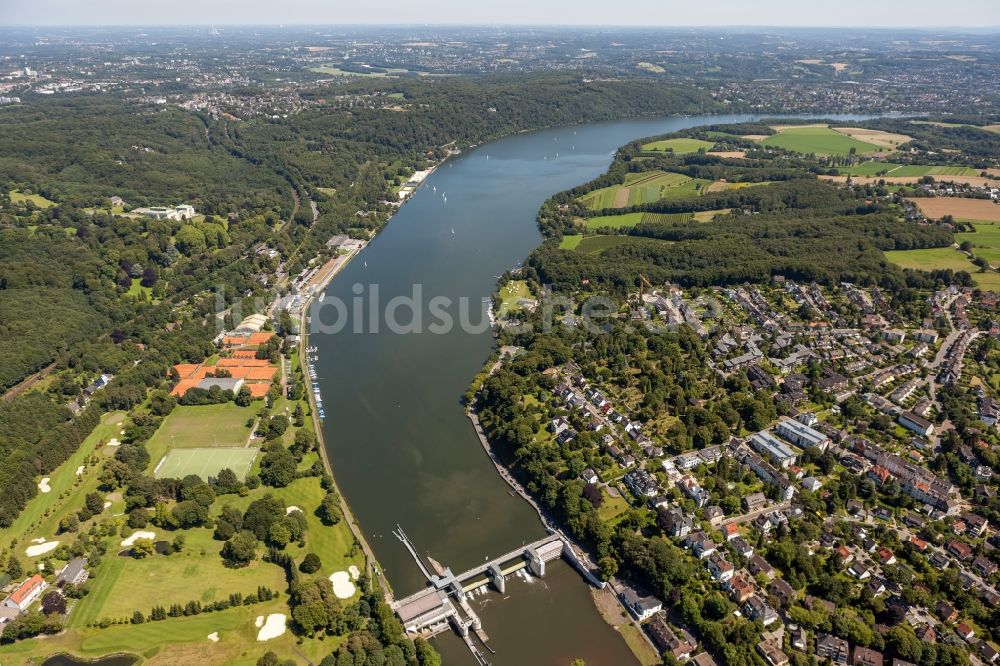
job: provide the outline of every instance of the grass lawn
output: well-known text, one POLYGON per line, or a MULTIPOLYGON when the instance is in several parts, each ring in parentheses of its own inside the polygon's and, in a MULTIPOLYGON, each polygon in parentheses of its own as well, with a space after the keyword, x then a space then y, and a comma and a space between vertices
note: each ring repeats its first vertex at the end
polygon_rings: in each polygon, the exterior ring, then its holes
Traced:
POLYGON ((336 188, 317 187, 317 190, 324 195, 328 197, 333 197, 337 192, 336 188))
POLYGON ((506 285, 500 288, 499 293, 500 302, 498 310, 500 317, 512 311, 521 309, 519 302, 521 300, 533 300, 533 297, 526 281, 522 280, 513 280, 506 285))
POLYGON ((973 272, 972 274, 973 280, 977 287, 989 291, 1000 292, 1000 273, 992 272, 983 273, 973 272))
POLYGON ((855 148, 857 154, 863 154, 880 151, 878 146, 851 138, 824 126, 804 126, 798 127, 793 126, 782 128, 778 134, 770 136, 760 142, 764 145, 778 147, 801 153, 813 153, 821 155, 846 155, 850 153, 851 148, 855 148))
POLYGON ((24 194, 17 190, 11 190, 9 194, 10 202, 14 204, 31 201, 37 208, 48 208, 56 205, 56 203, 38 194, 24 194))
POLYGON ((604 498, 602 503, 598 510, 598 514, 601 519, 605 521, 612 521, 619 516, 625 513, 630 507, 629 503, 622 497, 614 497, 610 495, 605 491, 602 491, 604 498))
POLYGON ((127 296, 138 298, 140 294, 144 294, 146 300, 152 300, 151 294, 152 288, 141 286, 141 278, 133 278, 130 288, 126 293, 127 296))
POLYGON ((564 235, 561 240, 559 247, 560 249, 569 250, 575 250, 579 245, 583 238, 583 235, 578 234, 574 235, 564 235))
POLYGON ((140 560, 118 556, 114 548, 109 551, 95 573, 89 594, 81 600, 71 616, 71 626, 82 627, 106 617, 111 619, 130 617, 136 608, 147 614, 155 604, 167 607, 171 604, 198 600, 204 604, 228 597, 232 592, 255 593, 259 584, 281 591, 285 589, 284 575, 280 567, 257 560, 246 568, 227 568, 219 554, 224 542, 212 539, 212 531, 206 528, 166 532, 153 527, 158 539, 172 540, 178 534, 185 534, 186 544, 182 552, 169 555, 154 555, 140 560))
POLYGON ((218 448, 178 449, 170 450, 158 464, 153 475, 157 478, 169 478, 180 479, 193 474, 206 481, 217 476, 221 470, 227 468, 233 471, 240 480, 244 480, 254 464, 259 448, 218 448))
POLYGON ((673 138, 644 144, 641 148, 645 151, 665 151, 670 150, 677 154, 697 153, 700 149, 708 150, 714 145, 712 142, 690 138, 673 138))
POLYGON ((976 256, 984 257, 993 264, 1000 264, 1000 223, 975 221, 976 232, 964 232, 955 234, 956 242, 961 243, 967 240, 974 245, 973 252, 976 256))
POLYGON ((900 251, 890 251, 885 253, 889 261, 902 267, 920 270, 950 269, 957 271, 965 271, 972 273, 978 270, 968 259, 965 255, 951 247, 939 248, 900 251))
POLYGON ((147 443, 153 465, 159 462, 168 450, 182 448, 238 447, 246 446, 251 430, 247 423, 257 414, 254 406, 240 407, 230 402, 213 405, 178 406, 166 417, 160 427, 147 443))
POLYGON ((62 465, 49 475, 51 492, 37 494, 19 515, 11 527, 0 531, 0 541, 6 546, 14 539, 20 540, 15 552, 24 560, 23 550, 30 538, 41 537, 50 538, 55 535, 61 517, 82 508, 84 495, 97 489, 100 464, 90 465, 86 463, 100 442, 107 442, 118 435, 125 417, 125 412, 115 411, 103 415, 101 421, 71 457, 62 465), (77 477, 76 470, 84 465, 83 473, 77 477))

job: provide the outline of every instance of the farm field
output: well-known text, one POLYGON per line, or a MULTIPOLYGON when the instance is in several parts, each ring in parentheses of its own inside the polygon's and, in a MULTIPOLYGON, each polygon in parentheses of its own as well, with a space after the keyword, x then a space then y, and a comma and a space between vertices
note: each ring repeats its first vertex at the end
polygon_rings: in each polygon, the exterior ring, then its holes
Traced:
POLYGON ((906 165, 887 162, 870 161, 850 167, 837 167, 841 173, 856 176, 876 176, 882 174, 893 177, 919 177, 930 175, 978 176, 980 172, 972 167, 936 165, 906 165))
POLYGON ((632 227, 642 222, 647 221, 646 217, 652 214, 648 213, 629 213, 621 215, 599 216, 586 219, 586 227, 589 231, 601 228, 613 228, 617 229, 622 228, 632 227))
POLYGON ((24 194, 17 190, 11 190, 9 193, 10 202, 15 204, 25 202, 30 202, 39 208, 48 208, 55 205, 56 203, 38 194, 24 194))
POLYGON ((779 132, 760 141, 763 145, 779 147, 788 150, 803 153, 814 153, 820 155, 848 155, 853 147, 859 155, 879 151, 880 147, 874 144, 860 141, 835 131, 824 125, 805 125, 803 126, 776 126, 772 128, 779 132))
POLYGON ((665 199, 669 200, 697 196, 710 181, 690 178, 681 174, 658 171, 627 174, 624 185, 602 188, 582 196, 579 200, 591 210, 622 208, 650 203, 665 199))
POLYGON ((181 479, 189 475, 195 475, 206 481, 217 476, 220 471, 227 468, 233 471, 240 480, 245 480, 259 452, 258 448, 179 448, 168 451, 164 458, 158 462, 154 472, 154 478, 170 478, 181 479))
POLYGON ((898 251, 890 251, 885 253, 888 260, 900 267, 926 271, 938 269, 948 269, 972 273, 978 270, 964 254, 951 247, 898 251))
POLYGON ((1000 205, 990 200, 952 197, 932 197, 928 198, 906 199, 918 206, 925 216, 932 219, 938 219, 951 214, 956 220, 976 220, 994 222, 1000 222, 1000 205))
POLYGON ((912 140, 912 138, 906 135, 891 133, 879 130, 851 127, 835 127, 834 131, 860 141, 873 144, 882 148, 892 150, 912 140))
POLYGON ((660 241, 621 235, 591 235, 587 236, 583 236, 573 249, 577 252, 587 254, 598 254, 610 248, 625 245, 635 245, 643 243, 668 243, 668 241, 660 241))
POLYGON ((677 154, 682 154, 695 153, 702 149, 709 150, 714 144, 711 142, 698 139, 688 138, 675 138, 651 142, 643 145, 642 150, 652 152, 670 150, 677 154))

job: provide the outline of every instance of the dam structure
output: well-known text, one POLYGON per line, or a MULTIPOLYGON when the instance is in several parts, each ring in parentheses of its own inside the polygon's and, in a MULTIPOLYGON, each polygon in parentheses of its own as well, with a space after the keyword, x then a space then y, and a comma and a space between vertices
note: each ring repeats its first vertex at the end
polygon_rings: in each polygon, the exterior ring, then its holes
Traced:
POLYGON ((475 635, 488 652, 492 652, 481 620, 469 603, 466 595, 484 585, 491 585, 502 594, 506 593, 506 579, 522 570, 535 577, 544 577, 547 563, 565 556, 594 586, 603 587, 604 583, 583 566, 567 541, 559 533, 552 533, 541 539, 514 549, 498 557, 490 559, 457 575, 429 557, 423 558, 398 524, 393 533, 408 550, 428 583, 426 588, 409 596, 392 602, 392 608, 402 623, 408 636, 429 638, 451 628, 463 639, 481 665, 485 666, 490 663, 471 637, 475 635))

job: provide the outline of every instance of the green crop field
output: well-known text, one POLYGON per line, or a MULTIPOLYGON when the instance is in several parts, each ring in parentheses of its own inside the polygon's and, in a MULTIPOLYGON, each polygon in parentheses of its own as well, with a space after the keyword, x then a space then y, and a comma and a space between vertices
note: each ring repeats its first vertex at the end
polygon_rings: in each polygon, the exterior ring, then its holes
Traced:
POLYGON ((971 176, 977 176, 981 172, 970 167, 958 166, 924 165, 905 165, 893 163, 871 161, 849 167, 837 167, 843 175, 862 176, 913 177, 944 175, 971 176))
POLYGON ((855 148, 858 155, 883 150, 875 145, 856 140, 826 127, 806 126, 808 127, 790 127, 761 141, 763 145, 779 147, 788 150, 803 153, 813 153, 821 155, 846 155, 850 153, 851 148, 855 148))
POLYGON ((714 145, 712 142, 690 138, 674 138, 647 143, 642 146, 643 151, 652 151, 650 152, 671 150, 677 154, 682 154, 695 153, 702 149, 707 151, 714 145))
POLYGON ((586 226, 588 230, 594 230, 602 228, 612 228, 616 229, 632 227, 644 221, 647 214, 639 213, 628 213, 623 215, 601 216, 594 217, 586 219, 586 226))
POLYGON ((951 247, 938 248, 898 251, 890 251, 885 253, 889 261, 903 268, 922 270, 949 269, 957 271, 965 271, 972 273, 978 269, 974 266, 964 254, 951 247))
POLYGON ((174 478, 179 479, 189 475, 196 475, 206 481, 210 477, 216 477, 222 469, 229 468, 241 479, 245 479, 259 451, 255 448, 185 448, 170 450, 157 465, 154 471, 155 478, 174 478))
POLYGON ((702 179, 694 179, 681 174, 659 171, 627 174, 624 185, 611 186, 595 190, 580 197, 579 201, 592 210, 630 207, 663 200, 673 200, 696 196, 712 181, 702 179))
POLYGON ((641 220, 644 223, 684 223, 695 219, 695 215, 691 213, 672 213, 668 214, 660 213, 643 213, 641 220))

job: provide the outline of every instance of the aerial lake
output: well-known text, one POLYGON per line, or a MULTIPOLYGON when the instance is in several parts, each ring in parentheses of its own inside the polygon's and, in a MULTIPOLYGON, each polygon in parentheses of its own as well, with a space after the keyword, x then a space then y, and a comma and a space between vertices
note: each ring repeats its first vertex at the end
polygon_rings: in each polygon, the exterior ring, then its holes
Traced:
MULTIPOLYGON (((546 535, 537 515, 522 498, 513 496, 484 452, 463 409, 462 396, 495 347, 491 331, 469 332, 458 326, 444 333, 424 333, 398 334, 381 325, 378 331, 353 332, 360 321, 351 320, 341 333, 313 333, 309 343, 318 346, 317 372, 325 408, 324 434, 333 471, 397 598, 419 590, 425 582, 406 549, 391 533, 398 523, 420 551, 458 572, 546 535)), ((369 297, 375 284, 382 304, 397 296, 412 296, 415 284, 422 286, 424 301, 442 295, 456 302, 465 296, 472 323, 481 321, 483 301, 495 292, 497 277, 523 260, 542 240, 535 221, 539 206, 552 194, 589 181, 605 172, 617 148, 631 140, 700 125, 748 121, 752 115, 633 120, 592 124, 519 134, 472 150, 443 164, 400 210, 383 231, 329 285, 322 305, 338 300, 351 306, 359 291, 369 297)), ((493 665, 564 664, 581 657, 589 666, 636 664, 622 638, 597 615, 584 580, 566 564, 554 562, 545 578, 528 582, 513 577, 505 596, 492 591, 472 600, 496 653, 489 656, 493 665)), ((462 642, 448 632, 434 639, 447 664, 476 663, 462 642)), ((348 306, 347 313, 368 318, 371 313, 367 297, 358 312, 348 306)), ((322 321, 333 321, 332 313, 320 313, 322 321)))

